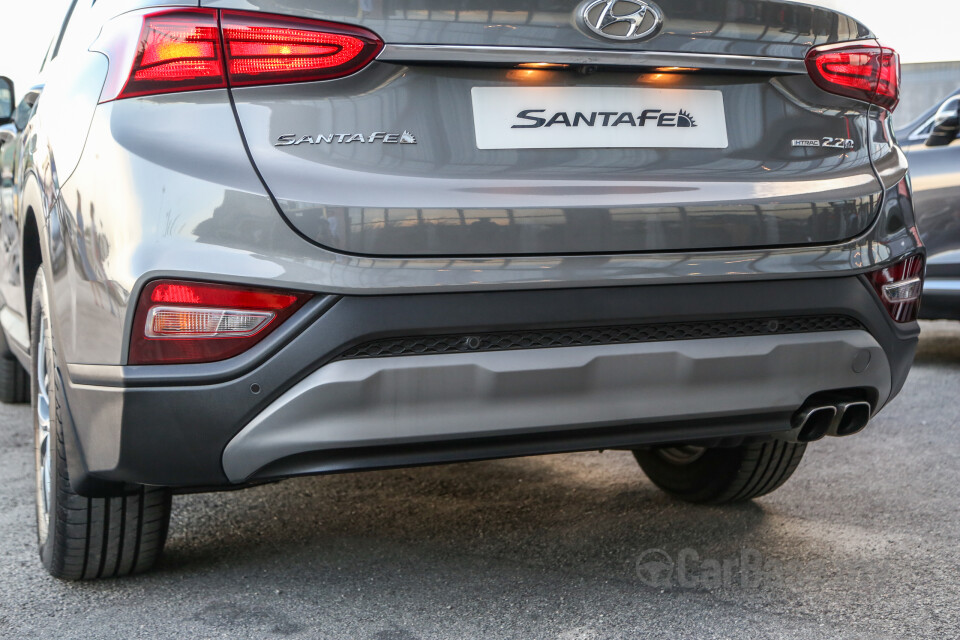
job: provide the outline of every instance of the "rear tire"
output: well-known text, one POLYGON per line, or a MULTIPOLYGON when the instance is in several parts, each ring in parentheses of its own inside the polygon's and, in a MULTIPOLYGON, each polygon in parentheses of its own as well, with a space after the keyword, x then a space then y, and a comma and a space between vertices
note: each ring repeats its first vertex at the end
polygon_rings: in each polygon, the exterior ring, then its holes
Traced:
POLYGON ((670 494, 687 502, 707 504, 720 504, 745 501, 765 495, 777 489, 794 473, 806 449, 806 444, 771 441, 726 448, 721 447, 711 448, 687 446, 661 447, 633 451, 634 455, 643 470, 655 485, 670 494))
POLYGON ((15 404, 26 403, 30 401, 30 379, 29 374, 12 355, 8 356, 0 356, 0 402, 7 404, 15 404))
POLYGON ((129 495, 110 498, 89 498, 78 495, 72 490, 67 463, 63 430, 65 404, 58 371, 54 337, 50 321, 46 282, 41 266, 35 278, 32 312, 31 340, 32 366, 31 377, 31 401, 36 440, 35 454, 38 544, 41 561, 51 576, 67 580, 83 580, 124 576, 148 570, 157 561, 165 542, 171 507, 171 495, 168 489, 140 487, 129 495))

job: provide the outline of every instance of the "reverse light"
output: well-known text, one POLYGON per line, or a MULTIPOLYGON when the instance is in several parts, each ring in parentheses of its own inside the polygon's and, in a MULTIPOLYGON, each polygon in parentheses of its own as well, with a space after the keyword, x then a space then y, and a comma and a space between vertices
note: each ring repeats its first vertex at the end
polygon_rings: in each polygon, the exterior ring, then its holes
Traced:
POLYGON ((883 305, 893 320, 899 323, 911 322, 917 319, 922 295, 925 260, 922 255, 913 255, 891 266, 869 273, 868 276, 883 305))
POLYGON ((253 12, 206 9, 175 9, 144 13, 125 14, 107 24, 93 49, 105 53, 109 59, 108 76, 100 97, 101 103, 117 99, 203 89, 327 80, 352 74, 367 66, 383 48, 383 41, 370 30, 350 25, 253 12))
POLYGON ((147 338, 203 338, 226 337, 247 337, 256 334, 275 317, 275 313, 269 312, 206 308, 155 307, 150 309, 144 331, 147 338))
POLYGON ((922 295, 923 282, 920 278, 916 277, 900 282, 883 285, 882 290, 882 294, 885 301, 892 304, 897 304, 917 301, 922 295))
POLYGON ((852 43, 841 43, 811 48, 806 57, 806 65, 810 76, 817 86, 828 92, 857 99, 880 106, 892 112, 900 101, 900 65, 899 56, 893 49, 883 46, 874 39, 852 43))
POLYGON ((256 344, 288 318, 311 297, 307 294, 197 282, 162 280, 149 283, 141 293, 135 315, 129 358, 129 364, 156 364, 212 362, 235 356, 256 344))

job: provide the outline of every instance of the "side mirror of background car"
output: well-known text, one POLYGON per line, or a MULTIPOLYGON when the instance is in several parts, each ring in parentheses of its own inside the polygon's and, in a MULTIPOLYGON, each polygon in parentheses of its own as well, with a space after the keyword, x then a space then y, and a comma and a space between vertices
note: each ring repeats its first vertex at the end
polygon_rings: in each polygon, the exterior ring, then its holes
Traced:
POLYGON ((16 106, 13 82, 8 78, 0 76, 0 124, 4 124, 12 122, 16 106))
POLYGON ((925 146, 932 147, 947 146, 957 139, 960 134, 960 106, 955 110, 951 109, 950 111, 942 110, 936 114, 934 128, 925 142, 925 146))

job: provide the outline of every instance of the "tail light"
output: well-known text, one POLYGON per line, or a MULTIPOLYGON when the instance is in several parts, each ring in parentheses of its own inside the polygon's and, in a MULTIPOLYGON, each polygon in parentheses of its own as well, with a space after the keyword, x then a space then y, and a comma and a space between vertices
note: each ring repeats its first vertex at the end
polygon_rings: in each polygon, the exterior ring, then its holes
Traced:
POLYGON ((882 303, 893 320, 899 323, 911 322, 917 319, 922 295, 925 260, 922 255, 913 255, 891 266, 869 273, 868 277, 882 303))
POLYGON ((193 90, 334 79, 355 73, 370 63, 382 49, 384 43, 373 33, 361 27, 252 12, 205 9, 177 9, 143 14, 126 14, 108 24, 95 47, 110 58, 110 67, 100 102, 132 97, 193 90))
POLYGON ((382 50, 383 44, 373 33, 361 28, 331 23, 224 10, 221 20, 228 70, 229 81, 232 86, 324 80, 348 75, 366 66, 382 50))
POLYGON ((123 98, 177 91, 220 88, 226 87, 226 82, 221 52, 219 27, 216 12, 211 10, 185 10, 144 16, 135 59, 125 86, 117 98, 123 98))
POLYGON ((881 45, 875 41, 864 41, 855 43, 843 43, 811 48, 806 57, 806 64, 809 74, 816 85, 828 92, 857 99, 880 106, 892 112, 897 106, 900 96, 900 66, 899 55, 892 49, 881 45))
POLYGON ((294 313, 310 298, 309 294, 185 281, 160 280, 148 284, 141 293, 135 315, 128 363, 137 365, 212 362, 232 357, 245 351, 260 341, 294 313))

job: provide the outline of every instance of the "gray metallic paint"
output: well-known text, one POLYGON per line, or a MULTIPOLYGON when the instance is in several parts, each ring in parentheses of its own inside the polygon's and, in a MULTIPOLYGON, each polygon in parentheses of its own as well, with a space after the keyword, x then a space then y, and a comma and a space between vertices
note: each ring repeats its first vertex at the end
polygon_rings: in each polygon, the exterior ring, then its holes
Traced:
MULTIPOLYGON (((26 364, 30 265, 42 261, 48 276, 68 399, 85 460, 115 480, 138 480, 144 452, 195 437, 188 405, 221 392, 247 403, 252 371, 278 373, 295 360, 298 373, 317 363, 302 353, 250 364, 233 380, 202 387, 124 388, 129 377, 180 385, 180 368, 144 371, 124 366, 134 304, 143 283, 161 276, 276 286, 335 295, 477 292, 816 278, 857 274, 922 248, 914 224, 904 158, 889 134, 889 125, 859 103, 825 95, 800 75, 716 74, 677 77, 678 84, 704 81, 727 92, 741 117, 729 122, 740 146, 726 156, 699 157, 680 151, 626 153, 583 150, 565 155, 494 152, 482 156, 466 144, 470 118, 462 111, 452 117, 461 128, 447 131, 438 110, 462 107, 464 87, 503 80, 508 69, 377 62, 353 77, 327 83, 257 89, 204 91, 95 104, 106 70, 103 56, 80 46, 47 63, 36 113, 19 135, 13 211, 0 199, 1 324, 17 356, 26 364), (397 203, 421 211, 454 205, 454 193, 483 210, 514 209, 521 213, 561 205, 601 218, 626 205, 639 217, 673 217, 674 226, 659 235, 605 233, 569 226, 575 238, 512 238, 507 249, 483 239, 467 238, 443 251, 439 244, 414 239, 380 257, 352 255, 347 251, 384 252, 381 238, 321 246, 296 213, 331 206, 368 212, 397 203), (418 127, 453 133, 398 156, 341 155, 294 162, 261 148, 288 126, 333 125, 330 107, 344 93, 351 110, 335 126, 367 126, 372 118, 415 118, 418 127), (812 127, 855 138, 862 146, 842 156, 779 146, 812 127), (141 409, 154 416, 172 392, 185 403, 174 408, 169 431, 131 423, 141 409), (776 126, 747 132, 741 119, 756 108, 776 126), (667 208, 667 193, 687 193, 694 216, 667 208), (700 223, 736 221, 733 234, 713 238, 700 223), (799 222, 791 221, 784 207, 800 207, 799 222), (850 214, 844 220, 829 219, 837 210, 850 214), (299 110, 281 103, 299 99, 299 110), (251 165, 245 143, 258 163, 251 165)), ((203 6, 254 8, 365 24, 394 44, 539 46, 614 51, 620 46, 579 33, 570 19, 572 0, 503 3, 504 10, 454 11, 452 0, 430 0, 362 13, 356 1, 221 1, 203 6)), ((676 0, 662 34, 634 48, 649 51, 800 59, 811 44, 871 36, 859 23, 831 12, 792 4, 746 0, 676 0)), ((253 406, 242 405, 234 422, 214 425, 209 449, 192 457, 194 477, 220 483, 222 470, 209 464, 218 442, 250 420, 253 406)), ((98 0, 89 23, 140 7, 184 5, 170 2, 98 0)), ((586 83, 648 82, 623 68, 581 78, 586 83)), ((913 339, 887 327, 875 335, 912 351, 913 339)), ((890 383, 895 393, 906 374, 903 358, 890 383)), ((296 382, 273 375, 272 394, 296 382)), ((164 482, 176 483, 174 469, 152 470, 164 482)), ((216 367, 198 367, 195 383, 216 367)), ((96 28, 74 42, 94 41, 96 28)), ((547 74, 553 82, 571 82, 570 77, 547 74)))
POLYGON ((132 307, 127 303, 143 283, 161 275, 264 284, 337 294, 401 293, 519 288, 540 288, 829 275, 863 271, 917 248, 908 205, 894 187, 871 228, 854 241, 822 247, 646 255, 400 259, 347 256, 314 246, 295 233, 280 217, 250 167, 242 162, 242 145, 235 126, 222 116, 229 107, 224 92, 198 92, 188 96, 127 100, 100 106, 94 119, 90 143, 75 175, 66 183, 58 214, 70 246, 59 251, 66 255, 67 299, 59 312, 79 329, 68 331, 67 354, 71 363, 120 364, 125 360, 124 341, 132 307), (209 143, 198 151, 193 139, 173 134, 189 118, 209 143), (123 189, 99 179, 103 165, 123 167, 123 189), (81 338, 92 319, 113 324, 115 331, 98 332, 99 339, 81 338), (152 238, 131 253, 115 255, 110 248, 142 236, 152 238), (149 121, 159 137, 143 131, 143 121, 149 121), (97 222, 91 227, 91 210, 97 222))
MULTIPOLYGON (((168 0, 101 0, 95 3, 76 2, 71 13, 71 25, 61 43, 61 54, 54 57, 52 47, 37 84, 31 91, 36 104, 29 119, 10 144, 17 145, 15 171, 10 188, 12 209, 0 211, 0 234, 4 239, 0 246, 0 264, 7 266, 0 281, 0 324, 14 353, 25 364, 29 361, 28 303, 34 273, 26 272, 24 249, 34 236, 39 239, 39 249, 45 265, 61 265, 63 237, 57 219, 49 220, 59 197, 62 182, 70 176, 79 161, 107 69, 104 55, 85 50, 97 38, 103 22, 119 14, 149 6, 177 6, 185 3, 168 0)), ((55 306, 64 304, 65 292, 55 281, 58 274, 47 273, 55 306)), ((59 323, 62 316, 52 320, 59 323)))
POLYGON ((584 76, 574 72, 375 65, 349 78, 334 82, 234 89, 233 94, 241 127, 257 167, 288 219, 305 237, 337 251, 364 255, 445 256, 653 252, 831 243, 861 235, 876 215, 881 188, 869 167, 866 109, 851 100, 825 98, 807 77, 758 78, 699 74, 669 75, 620 71, 584 76), (474 139, 470 88, 478 86, 620 86, 718 89, 724 92, 730 148, 723 150, 687 149, 635 149, 477 150, 474 139), (332 144, 274 146, 280 135, 406 130, 418 136, 418 145, 332 144), (848 137, 857 143, 853 150, 794 148, 793 138, 848 137))
POLYGON ((589 286, 830 275, 864 271, 917 248, 909 202, 892 188, 871 228, 853 241, 825 246, 727 251, 621 255, 489 258, 375 258, 344 255, 315 246, 293 231, 278 213, 244 157, 236 125, 223 117, 229 108, 225 92, 210 91, 181 96, 128 100, 102 105, 97 109, 84 159, 65 187, 58 212, 67 247, 57 250, 68 257, 66 299, 59 312, 78 328, 59 335, 82 336, 89 322, 112 323, 116 331, 98 332, 99 339, 71 337, 65 349, 71 364, 119 364, 125 361, 124 339, 132 309, 128 302, 145 282, 156 277, 186 277, 270 285, 337 294, 361 294, 589 286), (189 120, 208 143, 198 150, 194 138, 175 134, 189 120), (116 255, 111 248, 141 237, 150 237, 132 252, 116 255), (122 183, 101 181, 104 166, 121 168, 122 183), (91 210, 97 219, 95 235, 89 222, 91 210), (150 132, 140 125, 151 121, 150 132))
POLYGON ((790 412, 822 389, 867 388, 884 402, 890 393, 891 374, 884 351, 864 330, 788 335, 478 353, 375 358, 334 362, 318 369, 268 406, 224 448, 223 467, 230 482, 242 483, 273 462, 307 451, 319 451, 456 438, 494 436, 620 424, 662 423, 678 420, 705 420, 772 412, 790 412), (870 366, 859 374, 851 364, 868 353, 870 366))
MULTIPOLYGON (((518 152, 498 152, 478 163, 443 165, 467 189, 473 180, 486 179, 494 191, 473 197, 501 207, 506 199, 526 210, 559 202, 553 195, 517 196, 511 189, 516 171, 555 190, 558 179, 569 185, 562 198, 581 210, 596 210, 598 190, 614 188, 628 196, 604 196, 613 201, 643 203, 632 191, 668 191, 684 178, 710 213, 759 220, 744 227, 743 239, 696 237, 698 224, 685 225, 663 244, 645 238, 631 249, 662 250, 655 255, 617 253, 627 248, 612 234, 586 245, 587 252, 605 248, 610 255, 569 255, 574 243, 552 245, 561 255, 465 258, 453 255, 402 258, 353 256, 314 246, 285 223, 247 160, 226 91, 205 91, 104 103, 93 111, 87 145, 62 189, 49 150, 60 143, 47 137, 47 120, 70 121, 72 114, 41 103, 22 141, 29 164, 20 183, 29 196, 18 211, 56 212, 48 226, 40 215, 45 263, 56 271, 51 276, 66 361, 78 364, 123 364, 127 329, 132 310, 129 302, 146 280, 162 275, 269 284, 335 294, 566 287, 763 277, 811 276, 865 270, 919 246, 908 232, 910 219, 870 219, 881 201, 879 188, 862 168, 866 150, 842 156, 808 154, 798 163, 794 150, 779 151, 783 182, 768 181, 766 198, 751 197, 750 176, 762 172, 763 156, 788 139, 788 133, 732 163, 729 169, 704 163, 700 170, 718 176, 711 185, 690 185, 683 166, 692 156, 675 150, 660 159, 653 185, 638 185, 623 153, 577 153, 571 162, 518 157, 518 152), (779 205, 768 204, 819 188, 806 175, 830 176, 835 186, 818 196, 825 214, 838 199, 856 203, 856 223, 849 228, 824 228, 813 234, 771 235, 779 205), (828 238, 852 240, 815 247, 729 249, 730 244, 822 242, 828 238), (577 179, 587 162, 620 174, 612 183, 577 179), (718 208, 708 186, 729 201, 718 208), (763 203, 771 209, 766 221, 755 213, 763 203), (109 331, 89 332, 91 326, 110 327, 109 331), (663 252, 664 247, 693 250, 663 252)), ((300 114, 278 108, 270 127, 291 126, 290 119, 329 114, 327 101, 316 102, 317 91, 357 92, 355 118, 382 113, 383 82, 429 86, 442 79, 467 87, 472 80, 491 82, 506 72, 493 69, 447 71, 377 63, 360 75, 331 83, 236 91, 238 111, 253 149, 270 141, 257 137, 257 92, 308 99, 300 114)), ((841 122, 856 129, 866 122, 854 103, 817 92, 807 78, 786 76, 758 83, 715 76, 711 81, 727 88, 745 108, 762 96, 785 124, 804 113, 804 122, 841 122)), ((450 205, 450 199, 426 192, 438 162, 418 150, 419 157, 404 158, 403 172, 420 176, 399 190, 405 205, 450 205)), ((53 61, 45 76, 69 73, 73 62, 102 74, 101 54, 90 53, 53 61)), ((830 18, 814 41, 869 35, 864 29, 830 18)), ((728 53, 751 55, 765 52, 783 32, 753 32, 755 47, 743 42, 728 53)), ((340 157, 337 167, 319 166, 337 179, 366 166, 362 158, 340 157)), ((8 309, 22 319, 25 313, 23 288, 12 285, 2 292, 8 309)), ((549 27, 563 33, 552 44, 602 46, 574 29, 549 27)), ((399 182, 388 173, 380 189, 360 189, 388 203, 399 182)), ((321 17, 315 4, 304 8, 307 16, 334 18, 346 9, 333 2, 321 17)), ((662 49, 681 44, 667 31, 645 45, 662 49)), ((22 240, 10 239, 4 263, 17 263, 22 240)), ((310 200, 321 191, 307 192, 292 180, 289 194, 310 200)), ((377 164, 396 174, 398 157, 383 156, 377 164)), ((119 13, 117 2, 95 4, 104 15, 119 13)), ((522 253, 543 251, 544 244, 520 244, 522 253)), ((287 167, 298 172, 317 170, 316 162, 287 167)), ((427 21, 426 26, 450 34, 442 21, 427 21)), ((592 81, 612 82, 625 76, 603 74, 592 81)), ((410 26, 410 19, 397 19, 398 34, 410 26)), ((433 108, 429 100, 418 100, 417 109, 433 108)), ((668 210, 657 215, 668 220, 678 214, 668 210)), ((502 33, 495 44, 510 44, 502 33)), ((808 44, 788 50, 799 54, 808 44)))

